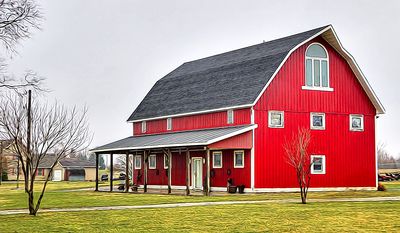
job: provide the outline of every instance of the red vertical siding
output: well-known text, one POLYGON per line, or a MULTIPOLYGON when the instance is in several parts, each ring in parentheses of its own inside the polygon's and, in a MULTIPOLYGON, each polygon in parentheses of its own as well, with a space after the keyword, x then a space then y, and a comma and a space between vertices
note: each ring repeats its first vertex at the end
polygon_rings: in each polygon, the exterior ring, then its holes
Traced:
POLYGON ((211 179, 211 187, 226 187, 228 179, 231 178, 234 185, 245 185, 246 188, 250 188, 251 176, 251 167, 250 154, 250 150, 245 150, 244 163, 244 168, 234 168, 234 150, 222 150, 223 157, 222 168, 213 168, 212 159, 212 151, 210 155, 211 161, 211 169, 215 175, 211 179), (228 175, 228 170, 230 170, 230 175, 228 175))
POLYGON ((312 130, 312 144, 310 148, 310 154, 321 154, 326 156, 326 175, 312 175, 311 187, 375 187, 375 127, 374 123, 375 109, 345 60, 320 37, 311 42, 317 41, 323 44, 329 52, 330 87, 334 89, 334 92, 302 90, 305 80, 305 69, 304 65, 305 51, 310 42, 296 50, 288 59, 254 107, 255 115, 255 123, 259 125, 255 132, 255 188, 285 188, 296 187, 296 177, 292 168, 286 162, 283 147, 284 139, 289 139, 299 126, 310 127, 310 112, 322 112, 326 114, 326 130, 312 130), (280 110, 285 112, 285 128, 268 128, 268 110, 280 110), (350 132, 349 127, 349 114, 364 114, 364 132, 350 132))
POLYGON ((208 147, 212 149, 251 149, 253 145, 252 144, 252 131, 250 131, 224 140, 211 144, 208 147))
MULTIPOLYGON (((167 132, 185 131, 186 130, 202 129, 240 125, 250 124, 251 120, 250 114, 250 108, 244 109, 238 109, 234 110, 234 124, 227 124, 227 111, 223 111, 204 114, 200 114, 187 116, 177 117, 172 118, 172 130, 167 131, 167 119, 154 120, 146 122, 147 126, 146 134, 151 134, 167 132)), ((133 127, 134 135, 142 135, 141 130, 141 122, 133 123, 133 127)))

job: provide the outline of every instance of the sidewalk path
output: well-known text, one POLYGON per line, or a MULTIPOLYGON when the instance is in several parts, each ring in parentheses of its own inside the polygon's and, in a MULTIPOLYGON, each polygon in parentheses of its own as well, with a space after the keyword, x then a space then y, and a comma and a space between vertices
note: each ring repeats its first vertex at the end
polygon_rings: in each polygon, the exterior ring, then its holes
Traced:
MULTIPOLYGON (((152 205, 123 206, 116 206, 94 207, 63 208, 40 209, 38 213, 57 212, 68 212, 91 211, 118 210, 133 209, 144 209, 167 208, 185 207, 206 206, 228 205, 245 204, 275 203, 298 203, 300 199, 286 199, 282 200, 270 200, 248 201, 231 201, 209 202, 187 203, 156 204, 152 205)), ((400 196, 395 196, 393 197, 379 197, 357 198, 341 198, 319 199, 309 199, 308 202, 371 202, 394 201, 400 201, 400 196)), ((1 210, 0 215, 26 214, 29 212, 25 209, 17 209, 13 210, 1 210)))

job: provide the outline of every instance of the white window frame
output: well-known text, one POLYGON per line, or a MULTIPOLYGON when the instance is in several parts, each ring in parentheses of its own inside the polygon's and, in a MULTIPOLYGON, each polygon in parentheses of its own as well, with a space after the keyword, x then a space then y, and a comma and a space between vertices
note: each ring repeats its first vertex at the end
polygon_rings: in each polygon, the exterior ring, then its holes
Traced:
POLYGON ((271 128, 284 128, 284 111, 280 111, 270 110, 272 111, 268 111, 268 126, 271 128), (272 114, 277 114, 275 113, 280 114, 281 114, 281 125, 272 125, 272 120, 271 118, 272 114))
POLYGON ((230 109, 231 110, 227 110, 227 124, 233 124, 234 122, 234 110, 230 109))
POLYGON ((311 174, 326 174, 326 159, 325 155, 311 155, 311 174), (314 158, 321 158, 322 160, 322 169, 323 170, 319 171, 314 170, 314 158))
POLYGON ((163 159, 164 165, 164 169, 168 169, 169 164, 165 162, 167 162, 166 159, 167 161, 167 156, 168 155, 164 154, 164 159, 163 157, 164 161, 163 159))
POLYGON ((167 119, 167 130, 172 130, 172 118, 170 117, 168 118, 167 119))
POLYGON ((213 168, 222 168, 223 166, 223 155, 222 151, 214 151, 212 152, 213 162, 213 168), (215 163, 215 156, 216 154, 220 154, 221 156, 221 162, 220 166, 216 166, 215 163))
POLYGON ((148 168, 151 169, 156 169, 157 165, 157 158, 155 154, 151 154, 153 155, 149 155, 148 160, 149 158, 148 164, 148 168), (154 159, 154 166, 151 166, 151 162, 150 162, 153 157, 154 159))
POLYGON ((325 113, 323 113, 311 112, 310 115, 310 128, 316 130, 325 130, 326 124, 326 120, 325 113), (313 123, 313 117, 315 116, 322 116, 322 126, 314 126, 313 123))
POLYGON ((333 91, 333 88, 330 87, 330 79, 329 60, 329 56, 328 52, 325 47, 325 46, 320 43, 315 42, 310 44, 305 51, 305 55, 304 66, 305 67, 304 74, 305 74, 304 85, 302 88, 304 90, 308 90, 327 91, 333 91), (313 45, 318 45, 322 47, 325 51, 327 55, 327 58, 308 57, 307 54, 308 49, 313 45), (320 86, 314 86, 314 60, 318 60, 320 63, 320 86), (328 87, 323 87, 322 84, 322 61, 326 61, 327 63, 327 77, 328 87), (312 86, 307 86, 307 59, 311 59, 311 69, 312 71, 311 76, 312 86))
POLYGON ((141 131, 142 133, 146 133, 147 129, 147 122, 146 121, 142 121, 141 126, 141 131))
POLYGON ((234 168, 244 168, 245 164, 245 155, 244 150, 235 150, 234 153, 234 168), (237 165, 236 162, 236 153, 242 153, 242 165, 237 165))
POLYGON ((134 160, 134 168, 137 169, 141 169, 142 160, 141 159, 141 155, 135 155, 134 160), (136 162, 137 158, 139 161, 139 166, 136 166, 136 162))
POLYGON ((350 114, 349 121, 350 132, 351 131, 364 131, 364 115, 360 114, 350 114), (361 128, 353 128, 352 125, 352 121, 354 117, 361 118, 361 128))

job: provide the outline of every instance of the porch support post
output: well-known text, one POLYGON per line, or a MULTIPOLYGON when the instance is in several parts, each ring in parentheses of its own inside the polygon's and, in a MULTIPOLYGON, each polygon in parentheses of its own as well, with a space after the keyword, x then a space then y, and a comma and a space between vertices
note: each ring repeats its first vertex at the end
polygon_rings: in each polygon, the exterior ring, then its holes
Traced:
POLYGON ((186 195, 190 195, 190 187, 189 189, 190 183, 190 153, 188 149, 186 151, 186 195))
POLYGON ((208 147, 206 150, 206 195, 209 196, 210 194, 210 152, 208 147))
POLYGON ((146 150, 144 152, 144 192, 147 192, 147 180, 148 176, 147 178, 148 168, 148 154, 146 150))
POLYGON ((97 153, 95 153, 96 162, 96 166, 95 175, 96 175, 95 180, 95 191, 98 191, 99 181, 99 154, 97 153))
POLYGON ((167 149, 168 157, 168 194, 171 194, 171 190, 172 174, 172 154, 170 150, 171 149, 167 149))
POLYGON ((114 191, 113 190, 113 155, 111 152, 110 157, 110 192, 114 191))
POLYGON ((126 162, 125 173, 125 192, 129 192, 129 152, 127 152, 126 155, 126 160, 125 164, 126 162))

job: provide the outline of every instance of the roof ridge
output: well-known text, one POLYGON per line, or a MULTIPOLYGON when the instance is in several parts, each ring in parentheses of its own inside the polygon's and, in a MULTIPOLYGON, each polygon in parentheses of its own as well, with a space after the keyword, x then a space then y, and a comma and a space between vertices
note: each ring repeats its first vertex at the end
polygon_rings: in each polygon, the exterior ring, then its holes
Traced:
POLYGON ((315 30, 321 30, 330 26, 331 26, 330 24, 325 26, 319 27, 305 31, 304 31, 286 36, 263 42, 247 46, 241 48, 228 51, 201 58, 185 62, 181 65, 187 64, 205 59, 211 58, 217 56, 234 52, 247 49, 253 47, 269 43, 272 43, 280 40, 289 39, 289 38, 299 36, 297 35, 308 33, 315 30))

